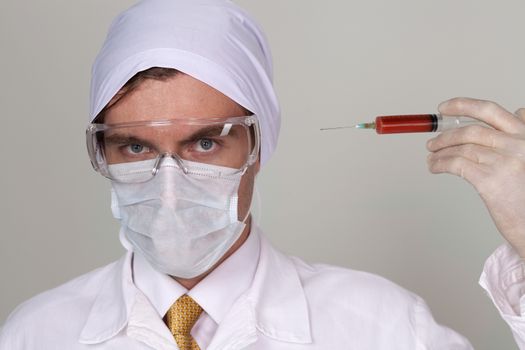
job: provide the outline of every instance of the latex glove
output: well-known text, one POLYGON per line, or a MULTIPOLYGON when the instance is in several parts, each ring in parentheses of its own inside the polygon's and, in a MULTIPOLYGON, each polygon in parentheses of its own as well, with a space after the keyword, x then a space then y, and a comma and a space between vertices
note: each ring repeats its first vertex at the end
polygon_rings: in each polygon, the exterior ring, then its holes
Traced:
POLYGON ((475 125, 447 131, 428 141, 427 148, 431 153, 428 157, 429 170, 433 173, 449 173, 463 177, 476 188, 488 209, 498 229, 503 236, 516 250, 521 257, 525 259, 525 109, 519 109, 514 115, 494 102, 464 98, 454 98, 439 105, 439 112, 445 115, 469 116, 481 120, 495 129, 475 125))

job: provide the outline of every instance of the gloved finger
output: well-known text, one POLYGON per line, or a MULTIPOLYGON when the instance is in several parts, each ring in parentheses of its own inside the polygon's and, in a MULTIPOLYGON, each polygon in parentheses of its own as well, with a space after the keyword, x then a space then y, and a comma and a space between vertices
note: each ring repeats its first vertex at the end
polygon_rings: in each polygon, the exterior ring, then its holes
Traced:
POLYGON ((524 122, 525 122, 525 108, 519 108, 514 114, 521 120, 524 122))
POLYGON ((521 134, 525 133, 525 123, 520 119, 515 117, 515 115, 506 110, 502 107, 494 102, 469 98, 455 98, 442 102, 438 107, 439 112, 444 115, 468 116, 479 120, 489 125, 498 130, 513 134, 521 134))
POLYGON ((525 143, 522 139, 491 128, 485 127, 477 125, 468 126, 446 131, 427 141, 427 149, 433 152, 443 148, 464 144, 473 144, 500 149, 510 152, 515 152, 521 150, 525 153, 525 143))
POLYGON ((478 164, 483 164, 490 165, 494 164, 503 158, 505 156, 497 150, 489 147, 472 144, 463 145, 448 147, 429 154, 427 158, 429 164, 441 160, 439 159, 454 157, 462 157, 478 164))
POLYGON ((483 164, 479 164, 461 156, 453 156, 449 157, 444 157, 428 163, 429 171, 435 174, 444 173, 449 173, 464 178, 469 182, 476 187, 477 184, 482 182, 490 173, 490 167, 483 164))

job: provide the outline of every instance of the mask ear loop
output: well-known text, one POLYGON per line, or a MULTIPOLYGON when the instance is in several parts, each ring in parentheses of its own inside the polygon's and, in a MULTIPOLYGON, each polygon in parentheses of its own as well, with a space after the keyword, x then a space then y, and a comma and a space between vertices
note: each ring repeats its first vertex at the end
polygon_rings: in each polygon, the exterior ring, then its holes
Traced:
MULTIPOLYGON (((256 206, 255 215, 251 215, 252 219, 252 224, 254 219, 255 221, 255 225, 259 226, 261 220, 262 214, 262 205, 260 193, 256 184, 254 184, 254 191, 253 195, 255 198, 256 206)), ((252 198, 249 209, 246 215, 242 221, 242 223, 246 223, 246 221, 250 215, 250 214, 254 214, 254 210, 252 210, 254 207, 254 203, 253 196, 252 198)))
MULTIPOLYGON (((254 219, 255 221, 255 225, 259 226, 262 215, 262 203, 260 193, 258 189, 257 184, 254 184, 254 191, 253 195, 255 198, 256 206, 255 204, 256 210, 256 215, 252 215, 252 224, 254 219)), ((245 225, 246 221, 251 214, 253 214, 254 201, 252 196, 252 199, 249 208, 245 216, 241 222, 245 225)))

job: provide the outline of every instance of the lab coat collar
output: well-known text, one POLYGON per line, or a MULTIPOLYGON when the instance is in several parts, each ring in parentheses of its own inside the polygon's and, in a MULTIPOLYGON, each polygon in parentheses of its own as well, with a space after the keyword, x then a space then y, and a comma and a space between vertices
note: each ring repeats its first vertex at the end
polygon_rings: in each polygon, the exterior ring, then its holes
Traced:
POLYGON ((252 301, 255 309, 256 326, 259 331, 269 337, 281 341, 305 344, 312 342, 308 307, 304 290, 296 267, 291 258, 274 248, 264 235, 260 233, 261 241, 261 256, 253 284, 247 295, 248 300, 252 301))
POLYGON ((291 258, 276 250, 263 235, 259 234, 261 245, 259 264, 252 284, 248 291, 239 298, 218 328, 208 350, 225 349, 240 349, 257 340, 257 331, 272 339, 290 343, 308 344, 312 342, 308 309, 305 294, 296 268, 291 258))
POLYGON ((119 333, 127 325, 132 305, 133 305, 137 290, 133 283, 131 267, 133 254, 128 251, 126 255, 109 268, 111 269, 107 275, 107 279, 102 284, 79 338, 79 342, 85 344, 96 344, 106 341, 119 333))
MULTIPOLYGON (((259 234, 261 241, 259 263, 251 286, 246 293, 240 296, 219 326, 208 349, 223 349, 226 343, 229 349, 240 349, 257 340, 257 331, 272 339, 285 342, 305 344, 312 343, 308 306, 298 272, 291 258, 276 250, 263 235, 259 234), (231 344, 234 338, 236 344, 231 344)), ((106 281, 102 284, 78 341, 85 344, 96 344, 109 340, 125 328, 128 323, 131 312, 138 290, 133 283, 131 267, 132 252, 128 253, 112 266, 106 281)))

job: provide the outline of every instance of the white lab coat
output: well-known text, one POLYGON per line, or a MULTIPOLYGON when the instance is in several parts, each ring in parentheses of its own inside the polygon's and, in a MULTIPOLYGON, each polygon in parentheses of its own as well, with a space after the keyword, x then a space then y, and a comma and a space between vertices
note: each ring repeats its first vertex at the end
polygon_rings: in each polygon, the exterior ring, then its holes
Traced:
MULTIPOLYGON (((260 258, 252 285, 235 303, 219 327, 209 346, 208 350, 229 349, 288 349, 368 349, 372 350, 445 349, 473 349, 467 340, 453 331, 435 323, 424 302, 417 296, 378 276, 326 265, 309 265, 299 259, 286 256, 274 248, 262 236, 260 258)), ((44 293, 24 303, 10 316, 0 336, 0 350, 147 350, 176 350, 177 346, 162 320, 148 300, 133 284, 131 269, 131 254, 130 252, 119 261, 87 274, 53 290, 44 293)))

